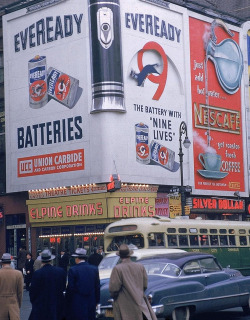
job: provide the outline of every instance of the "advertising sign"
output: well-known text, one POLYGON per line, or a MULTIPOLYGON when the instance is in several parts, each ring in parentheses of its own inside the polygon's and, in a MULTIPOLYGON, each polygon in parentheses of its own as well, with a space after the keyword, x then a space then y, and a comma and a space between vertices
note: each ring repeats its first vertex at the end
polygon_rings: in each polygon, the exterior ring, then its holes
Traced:
POLYGON ((203 193, 228 195, 228 191, 234 192, 238 191, 243 193, 247 191, 245 178, 246 170, 246 162, 244 158, 245 151, 244 112, 241 89, 243 72, 243 54, 239 44, 239 30, 235 27, 229 26, 219 19, 213 20, 208 18, 206 21, 190 16, 190 54, 192 97, 193 131, 194 173, 195 185, 195 189, 203 193))
MULTIPOLYGON (((41 5, 18 10, 3 17, 4 38, 7 168, 7 192, 11 192, 94 183, 107 183, 111 174, 118 173, 122 182, 160 185, 158 184, 180 185, 180 166, 178 152, 180 122, 185 121, 191 127, 191 113, 186 112, 190 93, 190 83, 187 70, 190 70, 187 11, 183 8, 159 0, 154 3, 137 0, 118 1, 94 0, 83 1, 73 0, 46 2, 41 5)), ((190 151, 184 150, 184 184, 192 184, 192 169, 191 146, 190 151)))

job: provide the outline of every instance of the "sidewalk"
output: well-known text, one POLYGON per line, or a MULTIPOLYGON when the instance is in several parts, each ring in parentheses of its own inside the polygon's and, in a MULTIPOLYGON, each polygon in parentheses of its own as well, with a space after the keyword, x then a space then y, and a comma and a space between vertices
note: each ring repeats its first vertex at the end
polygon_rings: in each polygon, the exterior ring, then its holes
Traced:
POLYGON ((29 292, 28 292, 24 289, 23 295, 23 299, 21 309, 21 313, 20 311, 21 316, 21 320, 28 320, 31 310, 31 305, 29 297, 29 292))

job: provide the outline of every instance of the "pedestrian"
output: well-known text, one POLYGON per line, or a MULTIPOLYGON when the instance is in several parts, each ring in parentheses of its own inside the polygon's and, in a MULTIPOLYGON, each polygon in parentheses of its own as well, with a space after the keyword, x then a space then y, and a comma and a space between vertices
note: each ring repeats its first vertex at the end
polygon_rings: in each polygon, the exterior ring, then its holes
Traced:
POLYGON ((71 267, 68 272, 68 285, 66 291, 66 320, 92 320, 96 319, 96 307, 100 300, 100 284, 98 268, 94 265, 90 265, 87 261, 86 250, 82 248, 78 248, 72 256, 75 258, 76 265, 71 267))
POLYGON ((98 251, 98 253, 104 257, 105 255, 104 250, 103 252, 103 247, 101 246, 99 246, 98 251))
POLYGON ((34 260, 32 259, 32 255, 29 251, 26 255, 25 270, 25 278, 26 290, 29 291, 30 285, 34 270, 33 268, 34 264, 34 260))
POLYGON ((32 306, 31 314, 30 315, 29 320, 60 320, 64 319, 64 308, 65 302, 64 297, 64 293, 66 285, 66 274, 61 268, 53 266, 51 263, 55 256, 51 254, 50 250, 46 249, 42 251, 40 258, 42 262, 42 267, 34 272, 31 283, 29 295, 32 306))
POLYGON ((121 263, 115 266, 112 271, 109 284, 109 289, 111 296, 114 300, 113 304, 114 320, 145 320, 143 319, 152 320, 157 320, 157 319, 144 293, 144 292, 147 287, 147 276, 146 271, 143 265, 131 261, 130 257, 133 253, 126 244, 122 244, 117 254, 121 259, 121 263))
POLYGON ((0 261, 3 267, 0 270, 0 320, 20 320, 20 310, 22 301, 23 293, 23 277, 21 272, 12 268, 11 265, 11 255, 8 253, 4 253, 0 261))
POLYGON ((69 264, 69 257, 68 253, 64 250, 61 250, 61 252, 59 256, 58 257, 58 266, 61 268, 67 273, 67 269, 69 264))
POLYGON ((21 247, 20 247, 18 252, 17 259, 17 269, 23 273, 24 267, 25 269, 26 255, 27 253, 25 247, 23 246, 21 247))
POLYGON ((96 248, 93 249, 93 254, 90 255, 88 259, 89 264, 91 264, 97 266, 98 266, 103 258, 103 257, 100 253, 99 255, 99 250, 96 248))
POLYGON ((37 257, 35 261, 34 262, 33 268, 34 270, 35 271, 41 268, 42 267, 42 263, 41 258, 38 257, 41 256, 41 251, 38 251, 37 257))

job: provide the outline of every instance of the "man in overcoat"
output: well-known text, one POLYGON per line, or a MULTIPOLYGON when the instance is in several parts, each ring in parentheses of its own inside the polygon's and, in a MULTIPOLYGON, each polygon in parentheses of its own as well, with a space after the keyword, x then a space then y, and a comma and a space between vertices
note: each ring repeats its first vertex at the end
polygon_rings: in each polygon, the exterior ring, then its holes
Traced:
POLYGON ((51 265, 51 261, 56 257, 51 254, 50 250, 46 249, 42 251, 40 258, 42 262, 42 267, 34 272, 31 282, 30 291, 30 299, 32 306, 31 314, 30 315, 29 320, 60 320, 64 319, 64 305, 65 307, 64 293, 66 286, 66 274, 63 269, 51 265))
POLYGON ((11 264, 11 255, 8 253, 4 253, 0 261, 3 267, 0 270, 0 320, 20 320, 20 309, 22 301, 23 293, 23 276, 21 272, 17 270, 12 269, 11 264))
POLYGON ((92 320, 96 319, 96 307, 100 300, 100 284, 98 268, 94 265, 90 265, 87 261, 86 250, 82 248, 78 248, 72 256, 75 258, 76 265, 72 266, 69 270, 68 275, 68 285, 66 291, 66 320, 92 320))
POLYGON ((109 289, 111 296, 114 300, 113 304, 114 320, 141 320, 145 319, 150 320, 157 320, 157 319, 144 293, 144 292, 147 287, 147 275, 144 266, 138 263, 132 262, 130 258, 133 252, 126 244, 122 244, 119 249, 118 255, 120 256, 122 262, 114 267, 111 274, 109 285, 109 289))

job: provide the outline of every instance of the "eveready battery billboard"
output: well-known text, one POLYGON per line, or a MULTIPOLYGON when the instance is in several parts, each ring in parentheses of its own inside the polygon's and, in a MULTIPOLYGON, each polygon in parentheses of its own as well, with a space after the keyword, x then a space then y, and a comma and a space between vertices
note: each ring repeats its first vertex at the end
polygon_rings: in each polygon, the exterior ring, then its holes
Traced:
POLYGON ((243 52, 240 46, 240 29, 227 24, 219 19, 212 19, 195 15, 189 18, 190 30, 190 54, 191 76, 192 104, 193 123, 192 127, 193 133, 194 168, 195 191, 204 194, 215 194, 228 195, 237 191, 242 195, 246 192, 248 183, 247 178, 246 142, 246 133, 244 103, 244 91, 243 78, 244 64, 243 52))
MULTIPOLYGON (((192 140, 192 113, 187 111, 190 107, 190 64, 189 53, 188 20, 186 9, 169 4, 164 1, 116 0, 103 1, 97 0, 80 1, 76 0, 53 0, 40 3, 4 16, 4 46, 7 168, 7 191, 11 192, 34 189, 81 184, 108 182, 111 174, 118 173, 123 182, 174 185, 180 185, 179 140, 179 129, 182 121, 186 122, 190 140, 192 140)), ((184 183, 193 185, 192 147, 188 151, 184 149, 184 183)))

